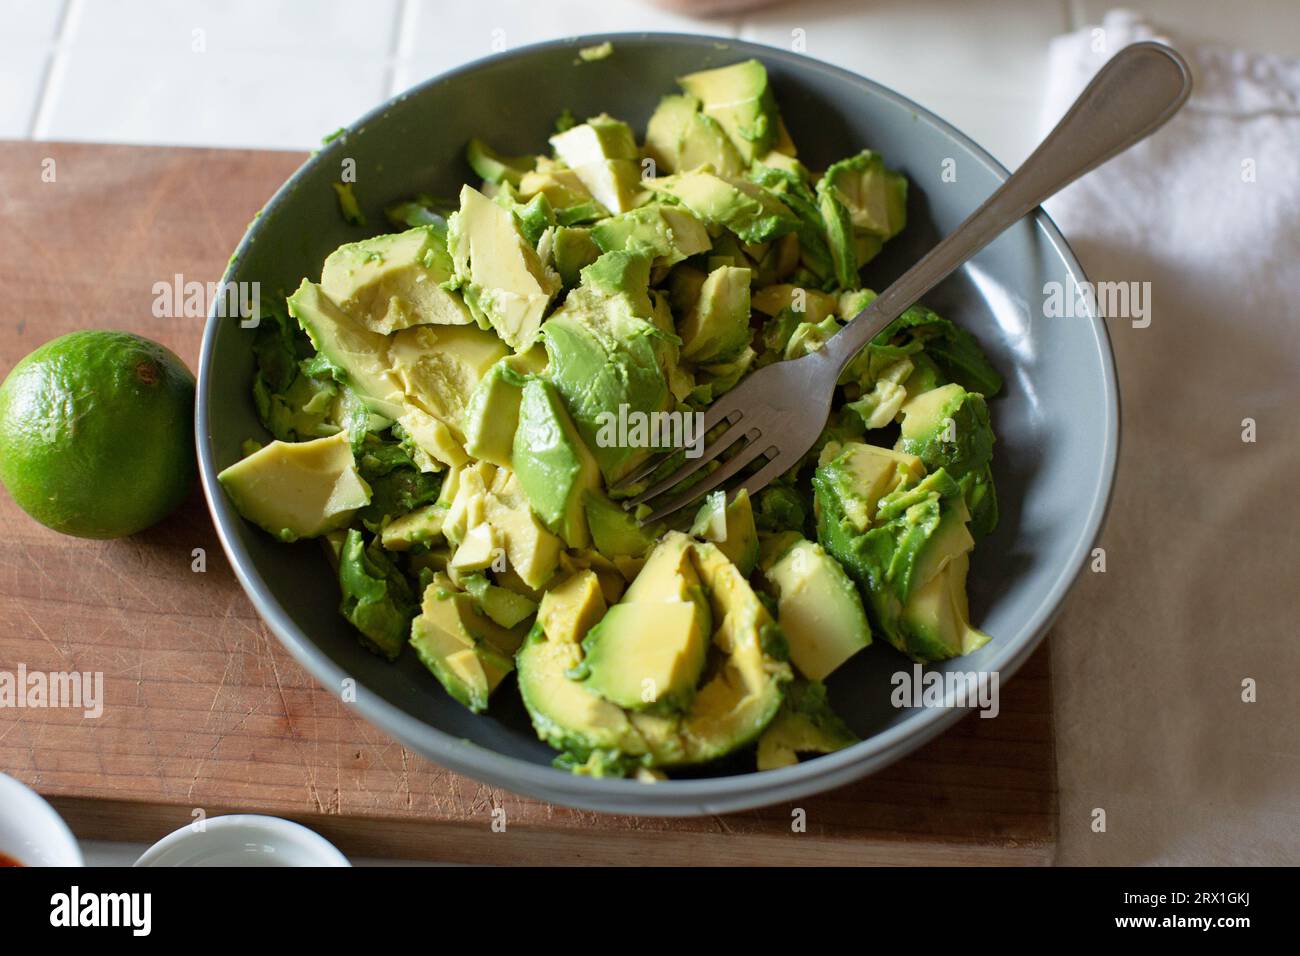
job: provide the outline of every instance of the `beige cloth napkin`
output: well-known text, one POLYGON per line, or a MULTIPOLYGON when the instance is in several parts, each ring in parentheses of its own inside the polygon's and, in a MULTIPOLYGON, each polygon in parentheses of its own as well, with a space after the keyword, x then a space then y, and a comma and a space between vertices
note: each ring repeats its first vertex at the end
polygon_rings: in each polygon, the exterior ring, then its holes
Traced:
MULTIPOLYGON (((1197 84, 1191 101, 1163 131, 1066 190, 1048 206, 1092 279, 1151 282, 1151 324, 1142 329, 1121 318, 1109 319, 1123 398, 1121 456, 1114 500, 1104 534, 1105 573, 1085 570, 1052 637, 1061 812, 1060 864, 1300 864, 1300 61, 1183 43, 1172 41, 1192 63, 1197 84), (1256 702, 1243 701, 1245 681, 1254 681, 1256 702), (1105 810, 1105 832, 1096 832, 1097 810, 1105 810)), ((1099 25, 1053 41, 1045 132, 1110 53, 1156 32, 1133 14, 1118 12, 1099 25)))

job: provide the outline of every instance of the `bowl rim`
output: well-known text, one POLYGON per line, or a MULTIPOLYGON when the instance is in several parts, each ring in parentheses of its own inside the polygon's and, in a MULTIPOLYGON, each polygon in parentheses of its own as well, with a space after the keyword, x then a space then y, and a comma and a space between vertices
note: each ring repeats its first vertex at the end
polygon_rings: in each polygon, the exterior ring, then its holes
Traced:
POLYGON ((336 846, 314 830, 292 820, 264 814, 224 814, 207 818, 202 830, 196 830, 193 823, 188 823, 163 836, 142 853, 132 866, 137 868, 189 866, 231 845, 242 835, 253 836, 280 849, 295 848, 311 860, 298 865, 325 867, 350 867, 351 863, 336 846))
POLYGON ((48 800, 23 781, 8 773, 0 772, 0 814, 12 820, 21 821, 25 844, 21 848, 10 845, 0 848, 24 867, 47 867, 52 866, 75 867, 84 866, 84 856, 79 842, 67 823, 48 800))
MULTIPOLYGON (((357 684, 354 707, 368 722, 441 766, 517 793, 584 809, 658 816, 683 816, 731 812, 781 802, 830 789, 869 774, 921 747, 969 712, 958 708, 926 708, 906 724, 889 728, 843 750, 780 769, 703 779, 667 780, 648 786, 636 780, 582 777, 484 748, 443 731, 357 684)), ((315 165, 333 160, 348 138, 404 100, 448 80, 500 61, 548 49, 578 49, 607 42, 690 45, 715 48, 719 43, 743 56, 779 62, 846 80, 909 111, 970 152, 996 178, 1003 181, 1010 172, 977 143, 936 114, 887 87, 851 71, 782 48, 711 35, 637 31, 578 35, 512 48, 436 74, 369 111, 310 156, 263 206, 263 212, 275 209, 315 165)), ((218 321, 215 307, 207 320, 200 353, 195 418, 195 435, 202 487, 221 544, 237 578, 257 611, 292 657, 325 687, 338 687, 348 675, 293 622, 254 569, 251 557, 234 532, 241 520, 221 492, 208 436, 210 421, 207 397, 218 321)), ((1043 599, 1016 634, 1001 636, 986 669, 1004 680, 1012 676, 1037 647, 1058 615, 1100 534, 1113 496, 1119 449, 1120 398, 1111 341, 1104 321, 1092 309, 1088 316, 1101 360, 1105 398, 1101 481, 1092 493, 1084 528, 1043 599)), ((1087 280, 1082 266, 1052 219, 1040 207, 1031 219, 1076 284, 1087 280)), ((241 239, 222 278, 225 282, 240 269, 263 217, 259 214, 241 239)))

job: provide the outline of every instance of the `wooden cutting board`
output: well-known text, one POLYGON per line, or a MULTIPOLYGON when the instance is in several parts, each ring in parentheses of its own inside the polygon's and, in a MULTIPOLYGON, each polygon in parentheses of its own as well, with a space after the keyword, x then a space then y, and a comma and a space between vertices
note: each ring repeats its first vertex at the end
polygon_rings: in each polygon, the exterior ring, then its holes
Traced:
MULTIPOLYGON (((162 525, 127 540, 100 542, 63 537, 35 524, 0 491, 0 670, 104 672, 104 714, 92 720, 72 710, 0 708, 0 768, 50 797, 80 836, 151 842, 202 812, 263 812, 299 819, 353 854, 491 863, 732 864, 1045 864, 1054 856, 1057 805, 1049 669, 1043 648, 1004 689, 997 720, 966 719, 936 741, 868 780, 813 798, 745 813, 681 820, 605 815, 547 805, 452 774, 414 755, 355 716, 292 661, 259 619, 232 576, 198 492, 162 525), (194 549, 204 549, 207 570, 194 571, 194 549), (505 832, 493 830, 497 809, 505 810, 505 832), (807 831, 791 826, 802 809, 807 831)), ((251 217, 304 158, 301 154, 36 143, 0 144, 0 375, 46 339, 80 328, 120 328, 156 338, 195 367, 204 320, 153 317, 154 282, 217 279, 251 217)))

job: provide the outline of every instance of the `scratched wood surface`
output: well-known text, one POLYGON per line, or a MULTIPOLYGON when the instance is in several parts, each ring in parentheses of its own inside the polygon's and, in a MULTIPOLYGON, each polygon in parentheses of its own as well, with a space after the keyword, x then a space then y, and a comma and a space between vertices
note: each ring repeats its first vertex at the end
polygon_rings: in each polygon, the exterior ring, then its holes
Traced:
MULTIPOLYGON (((722 817, 676 820, 602 815, 547 805, 452 774, 416 756, 355 716, 290 660, 254 612, 225 562, 199 493, 162 525, 127 540, 98 542, 62 537, 33 523, 0 491, 0 670, 104 672, 104 713, 94 720, 67 709, 0 709, 0 767, 51 798, 82 837, 152 841, 191 819, 192 812, 265 812, 303 820, 350 853, 472 862, 663 864, 790 863, 1043 864, 1053 856, 1057 808, 1047 653, 1041 650, 1003 690, 997 720, 966 719, 938 740, 866 781, 798 802, 807 815, 807 832, 793 834, 788 804, 722 817), (207 552, 206 572, 191 570, 194 548, 207 552), (495 808, 506 809, 506 832, 492 832, 495 808)), ((249 219, 303 158, 301 154, 0 142, 0 375, 48 338, 86 326, 128 329, 161 341, 195 367, 203 320, 153 317, 153 284, 179 273, 189 279, 216 280, 249 219)))

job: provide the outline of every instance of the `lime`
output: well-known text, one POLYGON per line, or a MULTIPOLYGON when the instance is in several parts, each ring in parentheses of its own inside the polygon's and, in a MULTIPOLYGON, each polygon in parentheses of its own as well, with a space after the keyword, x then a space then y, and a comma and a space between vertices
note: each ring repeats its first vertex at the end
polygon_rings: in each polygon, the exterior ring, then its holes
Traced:
POLYGON ((157 523, 186 498, 196 478, 193 435, 194 378, 179 358, 164 346, 128 332, 78 331, 45 343, 19 362, 0 386, 0 479, 19 506, 39 522, 62 533, 89 538, 115 538, 135 533, 157 523))

